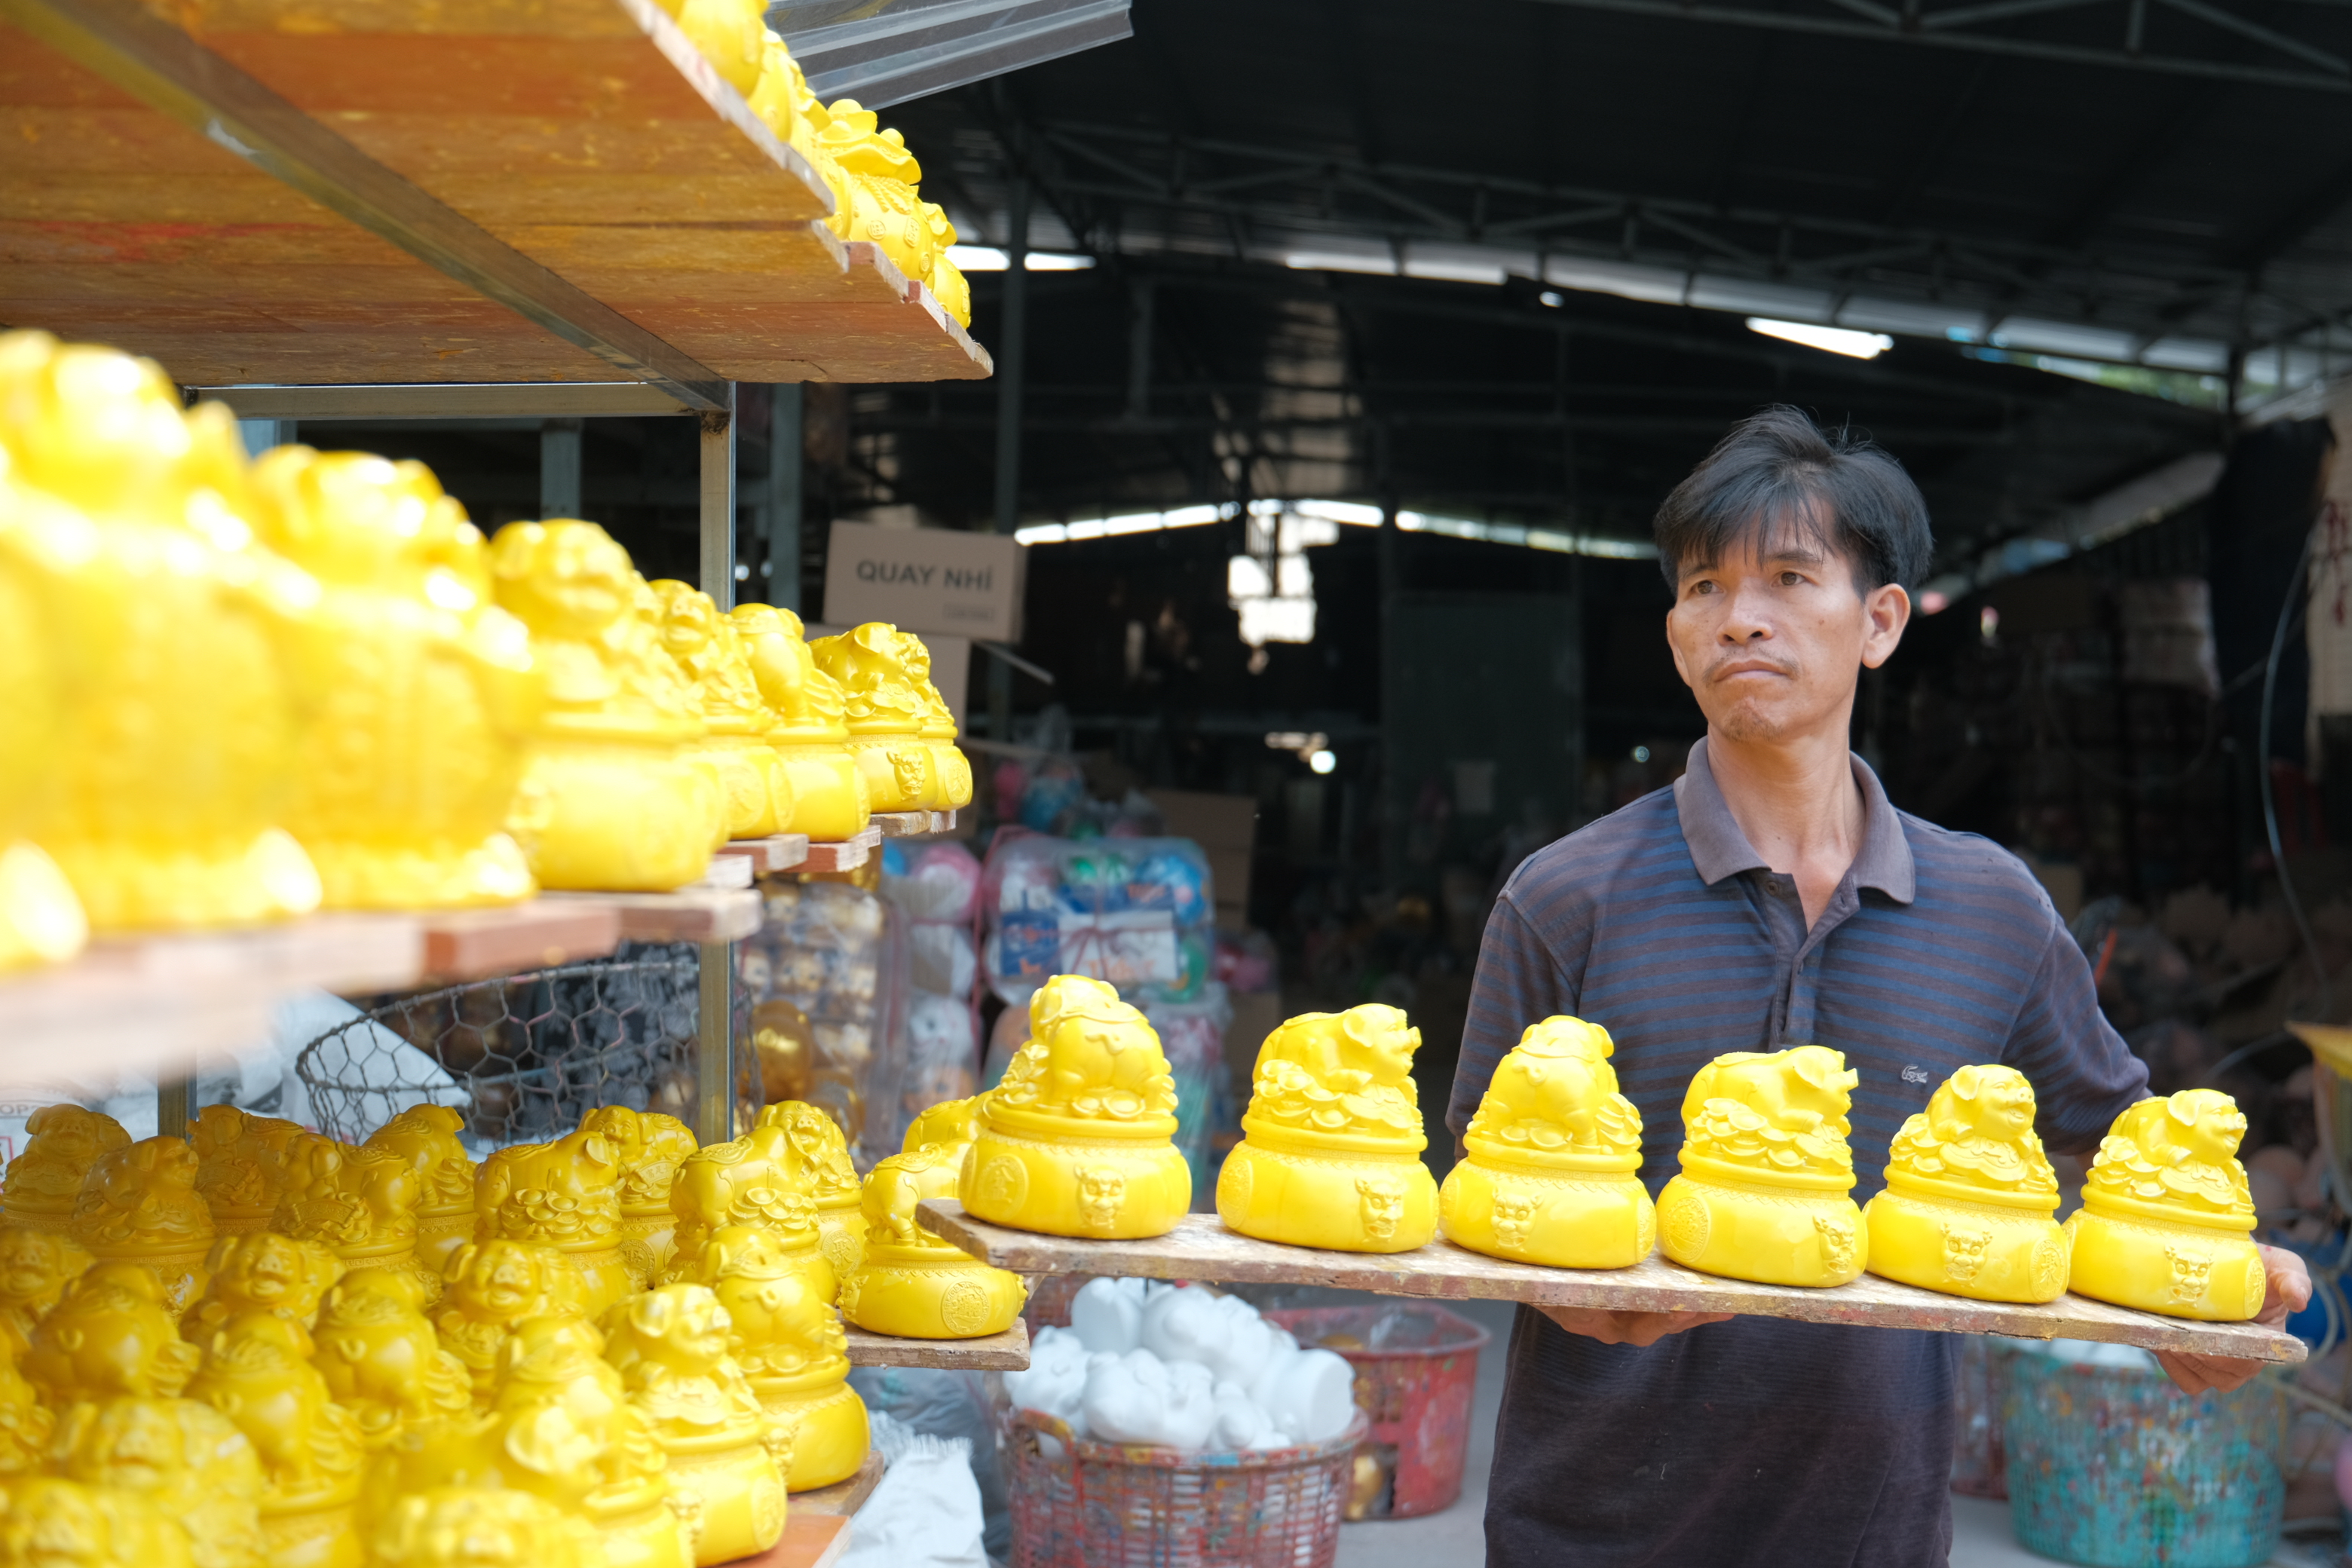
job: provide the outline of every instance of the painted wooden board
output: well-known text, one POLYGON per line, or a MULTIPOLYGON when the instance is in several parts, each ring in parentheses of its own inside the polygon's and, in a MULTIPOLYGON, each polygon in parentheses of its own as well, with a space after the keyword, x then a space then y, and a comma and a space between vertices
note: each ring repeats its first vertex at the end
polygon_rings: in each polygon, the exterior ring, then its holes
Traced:
POLYGON ((435 984, 482 978, 592 958, 611 952, 622 939, 622 912, 610 905, 536 899, 511 907, 439 912, 419 917, 425 932, 424 984, 435 984))
POLYGON ((805 834, 786 833, 756 839, 734 840, 719 848, 718 855, 740 858, 750 863, 755 877, 780 873, 800 868, 807 858, 810 844, 805 834))
POLYGON ((884 838, 920 836, 930 832, 933 814, 928 811, 908 811, 888 813, 873 813, 870 821, 884 838))
POLYGON ((845 1517, 853 1516, 870 1496, 885 1472, 886 1464, 879 1451, 869 1450, 856 1475, 828 1487, 789 1494, 789 1512, 845 1517))
POLYGON ((882 839, 879 829, 870 825, 856 837, 845 841, 827 843, 814 841, 809 846, 806 859, 799 869, 810 872, 837 872, 854 869, 864 865, 882 839))
POLYGON ((793 1500, 788 1504, 784 1531, 777 1545, 766 1552, 733 1561, 740 1568, 828 1568, 847 1550, 851 1522, 847 1516, 802 1510, 793 1500))
POLYGON ((1030 1365, 1030 1342, 1025 1321, 1016 1318, 1009 1330, 998 1334, 961 1340, 909 1339, 877 1334, 845 1322, 851 1364, 860 1366, 905 1366, 982 1371, 1019 1371, 1030 1365))
POLYGON ((759 893, 751 888, 690 887, 667 893, 551 892, 541 897, 565 904, 607 909, 616 912, 624 940, 665 942, 716 942, 738 941, 755 933, 761 924, 764 904, 759 893))
POLYGON ((1983 1302, 1934 1293, 1866 1275, 1845 1286, 1825 1289, 1768 1286, 1700 1274, 1655 1254, 1630 1269, 1601 1271, 1555 1269, 1487 1258, 1444 1240, 1402 1255, 1366 1255, 1286 1247, 1239 1236, 1212 1215, 1189 1215, 1171 1235, 1149 1240, 1121 1241, 1057 1237, 1016 1231, 973 1219, 954 1200, 927 1200, 920 1205, 924 1226, 992 1266, 1024 1274, 1089 1274, 1244 1283, 1303 1283, 1442 1300, 1495 1299, 1609 1310, 1730 1312, 1845 1324, 1995 1334, 2031 1339, 2067 1338, 2133 1344, 2147 1349, 2292 1363, 2305 1360, 2304 1342, 2280 1331, 2250 1324, 2203 1323, 2139 1312, 2069 1294, 2043 1306, 1983 1302))

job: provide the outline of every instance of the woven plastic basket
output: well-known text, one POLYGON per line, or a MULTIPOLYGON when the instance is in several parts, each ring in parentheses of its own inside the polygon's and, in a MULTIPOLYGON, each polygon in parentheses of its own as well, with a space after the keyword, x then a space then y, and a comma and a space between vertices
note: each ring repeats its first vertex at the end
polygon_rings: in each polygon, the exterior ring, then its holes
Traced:
POLYGON ((1342 1510, 1349 1494, 1356 1448, 1369 1430, 1360 1412, 1344 1435, 1324 1443, 1280 1449, 1207 1454, 1075 1439, 1065 1423, 1034 1411, 1016 1410, 1007 1415, 1003 1440, 1013 1516, 1013 1568, 1328 1568, 1336 1557, 1342 1510))

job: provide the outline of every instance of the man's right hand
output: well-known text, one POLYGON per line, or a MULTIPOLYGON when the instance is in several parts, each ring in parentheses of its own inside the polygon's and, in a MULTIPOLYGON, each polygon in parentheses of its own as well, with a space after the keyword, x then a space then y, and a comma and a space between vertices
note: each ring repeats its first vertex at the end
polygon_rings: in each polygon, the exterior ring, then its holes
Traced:
POLYGON ((1618 1311, 1565 1308, 1541 1307, 1538 1310, 1565 1331, 1605 1343, 1648 1347, 1661 1338, 1703 1325, 1729 1321, 1731 1313, 1618 1311))

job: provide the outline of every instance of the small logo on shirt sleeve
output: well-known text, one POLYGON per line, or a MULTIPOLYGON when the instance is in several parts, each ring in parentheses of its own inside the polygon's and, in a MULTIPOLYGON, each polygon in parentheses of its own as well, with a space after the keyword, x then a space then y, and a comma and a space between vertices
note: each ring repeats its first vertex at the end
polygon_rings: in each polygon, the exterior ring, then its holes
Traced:
POLYGON ((1930 1081, 1930 1075, 1926 1069, 1915 1064, 1908 1064, 1902 1068, 1900 1076, 1904 1081, 1917 1084, 1925 1084, 1930 1081))

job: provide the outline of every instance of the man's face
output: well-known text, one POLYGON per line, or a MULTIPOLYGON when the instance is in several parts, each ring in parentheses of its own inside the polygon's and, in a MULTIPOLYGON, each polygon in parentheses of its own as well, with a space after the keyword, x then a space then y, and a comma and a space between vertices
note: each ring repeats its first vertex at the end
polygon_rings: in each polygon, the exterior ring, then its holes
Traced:
POLYGON ((1860 668, 1879 667, 1893 652, 1910 615, 1909 599, 1898 584, 1858 592, 1853 561, 1791 529, 1725 560, 1686 562, 1666 629, 1677 669, 1696 698, 1714 731, 1736 742, 1780 742, 1830 729, 1843 735, 1860 668))

